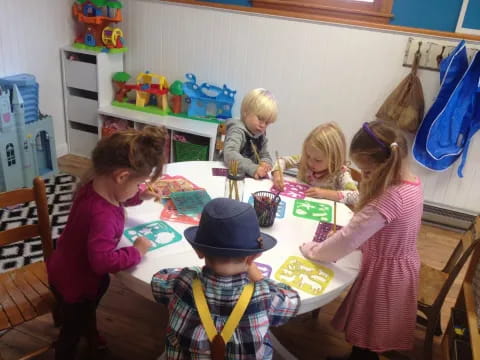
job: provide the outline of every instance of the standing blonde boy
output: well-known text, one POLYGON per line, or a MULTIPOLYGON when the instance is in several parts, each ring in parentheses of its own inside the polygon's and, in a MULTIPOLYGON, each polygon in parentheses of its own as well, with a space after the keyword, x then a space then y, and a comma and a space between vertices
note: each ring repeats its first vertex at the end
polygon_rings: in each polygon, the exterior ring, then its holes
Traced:
POLYGON ((278 110, 277 103, 272 93, 265 89, 259 88, 251 91, 244 97, 241 107, 241 120, 231 120, 227 122, 227 131, 223 150, 224 162, 228 165, 232 159, 239 161, 239 171, 257 179, 265 177, 272 168, 273 160, 267 148, 266 128, 276 121, 278 110))

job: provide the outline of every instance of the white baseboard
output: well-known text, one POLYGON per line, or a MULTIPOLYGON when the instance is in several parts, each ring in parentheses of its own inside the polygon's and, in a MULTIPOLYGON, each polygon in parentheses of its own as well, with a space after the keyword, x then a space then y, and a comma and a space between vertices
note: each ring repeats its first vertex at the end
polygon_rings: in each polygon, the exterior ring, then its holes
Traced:
POLYGON ((56 144, 56 146, 57 158, 65 155, 68 154, 68 145, 65 143, 61 143, 63 144, 56 144))

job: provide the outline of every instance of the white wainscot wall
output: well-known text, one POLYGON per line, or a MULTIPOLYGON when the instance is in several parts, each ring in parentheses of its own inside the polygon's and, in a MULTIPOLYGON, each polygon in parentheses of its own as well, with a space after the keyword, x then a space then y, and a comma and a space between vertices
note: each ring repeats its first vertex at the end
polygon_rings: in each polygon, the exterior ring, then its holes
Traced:
MULTIPOLYGON (((270 89, 279 100, 280 112, 278 121, 268 129, 271 151, 278 150, 280 154, 299 153, 304 136, 317 124, 328 121, 339 122, 349 141, 364 121, 370 121, 385 98, 410 70, 402 65, 409 34, 381 31, 244 13, 144 0, 125 0, 126 21, 123 26, 129 51, 126 55, 126 70, 134 76, 145 69, 164 75, 171 82, 177 79, 184 80, 185 73, 194 72, 198 81, 228 86, 237 90, 235 116, 239 116, 239 105, 244 94, 252 88, 261 87, 270 89)), ((433 173, 414 164, 415 171, 421 176, 425 190, 425 198, 429 203, 479 213, 480 209, 480 193, 474 185, 479 174, 480 142, 476 138, 471 146, 464 179, 458 179, 455 166, 443 173, 433 173)), ((420 70, 419 75, 422 80, 427 110, 437 94, 439 86, 439 72, 420 70)))
POLYGON ((53 117, 57 156, 67 153, 61 77, 60 52, 61 47, 73 42, 74 36, 74 26, 71 13, 71 8, 73 1, 57 0, 42 1, 34 0, 0 0, 0 77, 21 73, 34 74, 40 86, 40 111, 45 114, 49 114, 53 117))

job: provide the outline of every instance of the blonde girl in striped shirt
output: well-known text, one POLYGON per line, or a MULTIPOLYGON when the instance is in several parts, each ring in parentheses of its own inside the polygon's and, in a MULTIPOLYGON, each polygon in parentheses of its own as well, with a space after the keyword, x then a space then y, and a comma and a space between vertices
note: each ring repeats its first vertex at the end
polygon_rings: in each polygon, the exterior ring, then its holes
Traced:
POLYGON ((356 280, 332 321, 332 325, 338 330, 345 332, 346 340, 353 345, 352 353, 346 359, 377 360, 379 353, 392 350, 410 350, 413 345, 416 315, 420 261, 416 245, 423 209, 423 194, 420 181, 408 168, 408 150, 405 138, 396 129, 382 122, 374 121, 363 125, 353 138, 350 148, 350 156, 362 172, 362 181, 360 185, 360 195, 355 214, 348 225, 330 236, 322 243, 311 242, 302 245, 300 249, 304 256, 313 260, 331 262, 339 259, 357 249, 362 251, 362 265, 356 280))

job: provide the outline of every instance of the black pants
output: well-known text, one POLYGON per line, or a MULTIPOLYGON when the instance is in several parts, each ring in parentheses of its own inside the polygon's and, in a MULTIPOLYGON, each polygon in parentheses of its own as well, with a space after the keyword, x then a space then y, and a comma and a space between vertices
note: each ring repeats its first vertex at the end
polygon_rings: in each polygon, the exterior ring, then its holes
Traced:
POLYGON ((378 354, 368 349, 361 348, 354 346, 353 346, 352 350, 352 354, 350 355, 350 359, 355 360, 377 360, 379 359, 378 354))
POLYGON ((361 348, 356 346, 353 346, 352 351, 350 355, 346 357, 327 357, 327 360, 379 360, 378 354, 368 349, 361 348))
MULTIPOLYGON (((97 297, 93 300, 89 300, 76 303, 66 303, 60 293, 53 288, 52 291, 55 295, 60 305, 60 314, 61 328, 59 337, 55 346, 55 360, 71 360, 75 359, 76 348, 81 336, 96 335, 98 334, 96 326, 96 309, 101 299, 109 287, 110 281, 108 273, 102 280, 98 292, 97 297)), ((95 346, 91 342, 92 339, 87 339, 89 342, 89 346, 95 346)))

